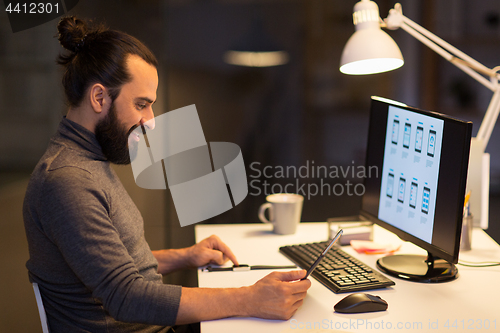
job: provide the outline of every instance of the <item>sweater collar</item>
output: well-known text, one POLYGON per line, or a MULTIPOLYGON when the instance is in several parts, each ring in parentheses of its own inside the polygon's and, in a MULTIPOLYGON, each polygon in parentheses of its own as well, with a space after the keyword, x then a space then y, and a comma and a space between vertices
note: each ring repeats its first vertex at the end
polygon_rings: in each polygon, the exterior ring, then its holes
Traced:
POLYGON ((107 160, 102 151, 102 149, 94 133, 79 124, 64 117, 59 125, 58 132, 59 136, 55 140, 72 149, 82 151, 86 155, 92 158, 100 160, 107 160))

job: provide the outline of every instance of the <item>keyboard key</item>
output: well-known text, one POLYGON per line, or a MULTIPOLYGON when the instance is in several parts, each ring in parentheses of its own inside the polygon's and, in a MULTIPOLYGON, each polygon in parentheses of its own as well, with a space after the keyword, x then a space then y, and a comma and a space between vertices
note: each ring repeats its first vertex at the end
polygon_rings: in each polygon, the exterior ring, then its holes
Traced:
POLYGON ((353 282, 342 281, 342 282, 337 283, 341 286, 346 286, 355 285, 355 283, 353 282))

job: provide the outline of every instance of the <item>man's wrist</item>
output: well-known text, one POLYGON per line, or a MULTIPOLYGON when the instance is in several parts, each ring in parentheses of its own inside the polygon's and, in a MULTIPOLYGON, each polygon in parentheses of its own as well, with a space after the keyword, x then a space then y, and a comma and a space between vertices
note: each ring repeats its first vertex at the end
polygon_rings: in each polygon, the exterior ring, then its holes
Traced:
POLYGON ((252 315, 252 306, 253 302, 248 300, 251 295, 251 287, 229 288, 187 288, 183 287, 180 306, 176 322, 177 325, 196 322, 232 317, 248 317, 252 315))
POLYGON ((249 286, 247 287, 241 287, 236 290, 237 294, 235 298, 237 301, 236 308, 240 310, 238 311, 238 316, 249 317, 253 316, 252 307, 252 303, 251 299, 252 295, 251 287, 249 286))
POLYGON ((179 270, 190 267, 190 264, 188 250, 186 247, 181 249, 168 249, 153 251, 152 252, 158 262, 158 272, 161 274, 166 274, 174 271, 179 270))
POLYGON ((195 262, 195 254, 193 253, 194 249, 194 245, 186 248, 180 249, 178 250, 182 250, 182 259, 185 266, 183 267, 186 268, 196 268, 198 267, 195 262))

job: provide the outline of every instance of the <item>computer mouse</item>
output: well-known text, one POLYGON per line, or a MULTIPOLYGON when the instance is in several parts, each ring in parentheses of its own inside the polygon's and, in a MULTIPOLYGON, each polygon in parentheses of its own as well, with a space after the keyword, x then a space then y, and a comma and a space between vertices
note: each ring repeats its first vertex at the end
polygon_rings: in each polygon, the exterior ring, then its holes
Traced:
POLYGON ((334 311, 341 313, 361 313, 368 312, 385 311, 388 307, 388 303, 384 300, 377 296, 372 295, 363 293, 355 293, 345 297, 334 306, 334 311))

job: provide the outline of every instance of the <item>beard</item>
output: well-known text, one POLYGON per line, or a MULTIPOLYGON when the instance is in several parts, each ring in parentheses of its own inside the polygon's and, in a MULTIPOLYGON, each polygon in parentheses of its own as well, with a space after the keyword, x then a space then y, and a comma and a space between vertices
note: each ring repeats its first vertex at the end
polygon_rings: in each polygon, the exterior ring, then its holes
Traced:
POLYGON ((129 150, 128 138, 130 134, 139 125, 135 125, 128 130, 124 129, 123 128, 117 118, 117 112, 113 101, 106 117, 98 122, 95 129, 96 138, 100 145, 104 156, 112 163, 122 165, 126 165, 131 163, 131 154, 135 155, 137 149, 136 145, 129 150))

